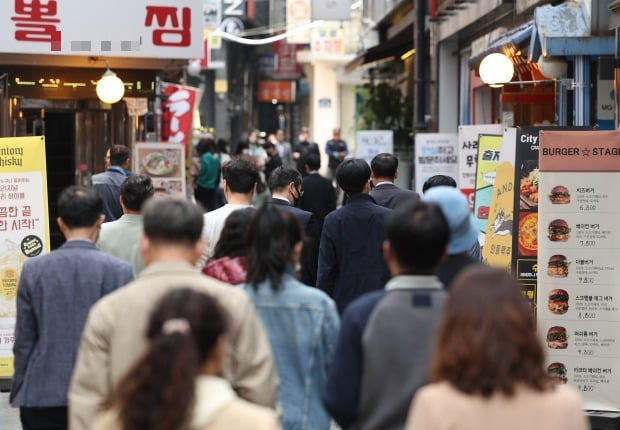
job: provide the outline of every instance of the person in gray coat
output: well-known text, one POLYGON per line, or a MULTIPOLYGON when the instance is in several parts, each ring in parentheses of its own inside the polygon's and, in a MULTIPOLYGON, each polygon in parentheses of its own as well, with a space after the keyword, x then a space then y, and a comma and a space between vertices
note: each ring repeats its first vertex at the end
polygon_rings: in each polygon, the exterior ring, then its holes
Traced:
POLYGON ((104 219, 102 199, 95 190, 72 185, 62 192, 58 200, 58 224, 67 241, 58 249, 49 254, 30 259, 23 266, 18 286, 14 357, 15 371, 13 379, 10 399, 12 406, 20 408, 20 418, 24 430, 37 429, 67 429, 67 394, 81 336, 91 306, 104 295, 133 280, 133 270, 127 262, 99 251, 94 244, 98 237, 104 219))
POLYGON ((371 177, 373 188, 369 195, 380 205, 392 209, 394 209, 403 203, 409 201, 416 202, 420 200, 419 194, 413 191, 400 188, 393 183, 398 174, 398 158, 391 154, 385 153, 376 155, 372 160, 370 165, 372 173, 371 177))

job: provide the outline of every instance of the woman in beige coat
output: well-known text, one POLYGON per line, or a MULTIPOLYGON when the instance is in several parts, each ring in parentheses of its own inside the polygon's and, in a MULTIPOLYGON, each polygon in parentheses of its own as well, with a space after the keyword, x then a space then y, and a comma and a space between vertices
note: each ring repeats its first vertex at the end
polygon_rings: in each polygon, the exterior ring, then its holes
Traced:
POLYGON ((208 295, 188 289, 180 289, 172 292, 163 297, 151 316, 147 336, 150 342, 149 349, 121 381, 108 400, 104 410, 93 425, 93 430, 134 430, 138 429, 161 430, 250 430, 276 430, 280 428, 275 411, 249 403, 237 397, 228 382, 219 376, 225 353, 224 335, 227 327, 227 318, 219 304, 208 295))
POLYGON ((580 397, 577 391, 563 384, 557 385, 546 374, 543 366, 544 353, 535 331, 535 323, 530 309, 511 276, 504 271, 480 266, 466 271, 454 282, 437 335, 435 352, 430 377, 432 384, 419 390, 414 400, 408 417, 407 430, 538 430, 587 430, 589 426, 582 410, 580 397))

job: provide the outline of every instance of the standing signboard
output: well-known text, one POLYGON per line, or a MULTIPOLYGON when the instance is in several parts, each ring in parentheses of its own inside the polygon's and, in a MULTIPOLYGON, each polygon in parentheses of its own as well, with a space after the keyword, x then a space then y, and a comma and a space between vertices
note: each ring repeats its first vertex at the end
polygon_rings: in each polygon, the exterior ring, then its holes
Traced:
POLYGON ((23 264, 28 259, 50 251, 45 146, 44 137, 0 138, 0 378, 13 377, 13 358, 12 354, 16 316, 16 297, 19 278, 23 264))
POLYGON ((620 181, 620 131, 548 131, 540 131, 539 261, 538 328, 545 341, 548 371, 559 381, 571 384, 580 391, 585 401, 584 408, 589 410, 620 411, 620 382, 617 376, 620 353, 620 279, 618 275, 620 256, 620 191, 617 185, 620 181))
POLYGON ((455 178, 458 176, 458 162, 457 135, 454 133, 446 133, 442 134, 434 133, 418 133, 415 137, 415 158, 414 162, 415 180, 415 189, 418 193, 422 194, 423 185, 428 178, 437 175, 445 175, 455 178))
POLYGON ((358 131, 356 134, 356 139, 355 156, 358 158, 362 158, 370 164, 371 160, 377 155, 381 153, 393 153, 393 130, 369 130, 367 131, 358 131))
POLYGON ((181 144, 159 143, 139 143, 134 146, 134 164, 133 168, 134 172, 151 177, 155 191, 157 192, 184 197, 186 196, 185 153, 185 146, 181 144))
POLYGON ((476 165, 476 177, 474 199, 474 217, 478 225, 480 233, 486 233, 489 216, 489 209, 491 202, 492 193, 496 175, 496 169, 499 162, 502 140, 502 135, 489 135, 483 134, 479 136, 477 160, 476 165))
POLYGON ((504 127, 500 124, 485 124, 483 125, 473 125, 459 126, 458 131, 459 159, 459 176, 455 179, 460 189, 468 198, 472 211, 474 206, 474 194, 476 175, 476 159, 478 151, 478 139, 480 134, 501 135, 504 127))

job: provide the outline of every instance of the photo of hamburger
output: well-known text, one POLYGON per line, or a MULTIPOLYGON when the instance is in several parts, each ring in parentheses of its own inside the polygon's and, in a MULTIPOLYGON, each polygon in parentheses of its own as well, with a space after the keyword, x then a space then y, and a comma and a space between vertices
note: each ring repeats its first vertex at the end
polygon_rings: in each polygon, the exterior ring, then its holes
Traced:
POLYGON ((559 362, 555 362, 550 364, 547 368, 547 373, 550 378, 555 381, 559 383, 566 384, 568 381, 567 374, 567 370, 564 364, 559 362))
POLYGON ((547 272, 548 276, 556 278, 564 278, 568 276, 569 272, 569 263, 564 255, 554 255, 549 258, 547 272))
POLYGON ((565 290, 561 289, 554 289, 550 291, 548 301, 548 308, 551 313, 557 315, 563 315, 568 311, 569 307, 568 300, 569 302, 569 294, 565 290))
POLYGON ((560 326, 555 326, 548 329, 547 335, 547 344, 550 349, 566 349, 568 345, 566 329, 560 326))
POLYGON ((567 187, 559 185, 552 188, 549 198, 552 204, 570 204, 570 193, 567 187))
POLYGON ((570 233, 571 229, 566 221, 562 219, 555 219, 549 224, 548 229, 548 237, 550 241, 555 242, 566 242, 570 237, 570 233))

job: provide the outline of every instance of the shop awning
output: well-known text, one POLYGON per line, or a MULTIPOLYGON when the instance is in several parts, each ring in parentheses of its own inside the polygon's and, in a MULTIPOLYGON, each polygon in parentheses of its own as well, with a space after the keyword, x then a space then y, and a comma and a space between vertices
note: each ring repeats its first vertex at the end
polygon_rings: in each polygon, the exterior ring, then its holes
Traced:
POLYGON ((491 42, 485 50, 476 55, 469 58, 469 67, 477 70, 482 60, 488 55, 492 53, 502 53, 510 56, 528 46, 531 40, 534 29, 534 21, 530 21, 505 33, 495 40, 491 42))
POLYGON ((354 58, 354 59, 345 65, 345 72, 349 73, 359 66, 391 57, 399 57, 413 48, 413 26, 409 26, 394 37, 378 45, 368 49, 354 58))

